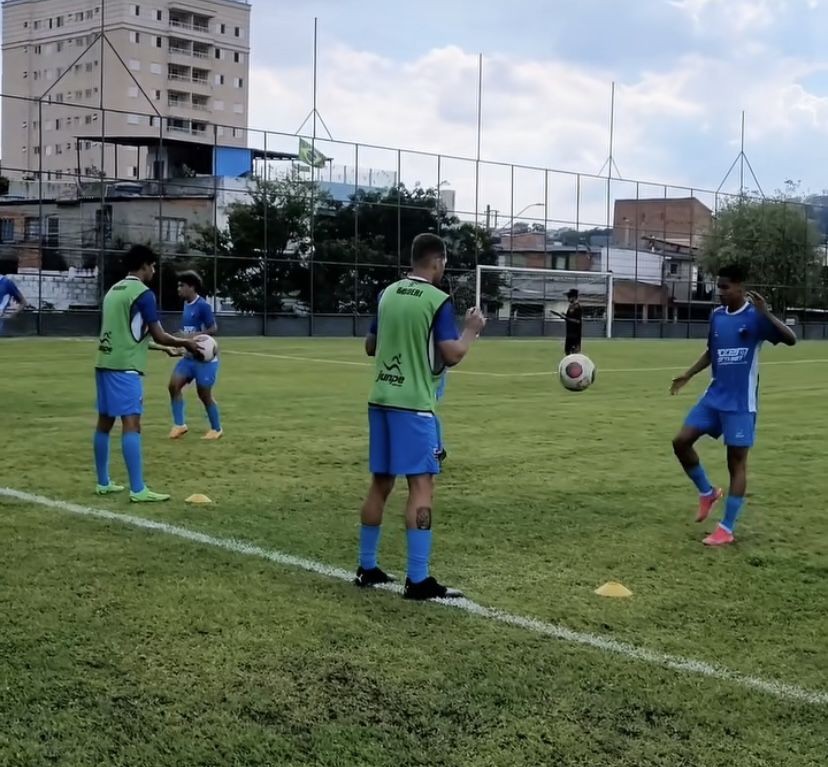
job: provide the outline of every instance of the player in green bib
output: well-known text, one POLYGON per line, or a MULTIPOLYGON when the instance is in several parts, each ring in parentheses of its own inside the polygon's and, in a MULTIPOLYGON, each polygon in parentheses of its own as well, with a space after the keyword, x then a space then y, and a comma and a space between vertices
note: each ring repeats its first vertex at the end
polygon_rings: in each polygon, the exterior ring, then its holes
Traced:
POLYGON ((369 400, 369 428, 371 485, 361 513, 360 551, 356 582, 360 586, 373 586, 394 580, 377 566, 377 553, 384 508, 397 476, 406 476, 408 485, 406 512, 408 560, 404 594, 406 598, 419 600, 463 596, 459 591, 449 589, 429 575, 434 477, 440 472, 439 456, 441 445, 435 413, 438 391, 445 368, 456 365, 463 359, 485 325, 485 318, 477 308, 467 312, 463 334, 458 336, 451 298, 437 286, 443 278, 446 262, 445 244, 436 234, 424 233, 413 239, 411 259, 412 269, 408 276, 385 289, 380 298, 375 330, 366 337, 366 353, 376 359, 374 381, 369 400))
POLYGON ((182 347, 198 355, 198 348, 194 340, 175 337, 165 332, 159 321, 156 300, 148 285, 155 273, 156 255, 146 246, 134 246, 125 256, 124 264, 129 274, 108 291, 103 302, 101 328, 96 363, 96 377, 98 420, 94 438, 94 452, 97 476, 97 494, 104 495, 124 491, 124 487, 112 483, 109 475, 110 433, 118 417, 122 422, 122 450, 130 481, 130 499, 134 502, 152 502, 169 500, 169 495, 154 493, 145 486, 143 479, 141 433, 142 395, 143 391, 142 378, 145 370, 150 337, 158 343, 170 347, 182 347))

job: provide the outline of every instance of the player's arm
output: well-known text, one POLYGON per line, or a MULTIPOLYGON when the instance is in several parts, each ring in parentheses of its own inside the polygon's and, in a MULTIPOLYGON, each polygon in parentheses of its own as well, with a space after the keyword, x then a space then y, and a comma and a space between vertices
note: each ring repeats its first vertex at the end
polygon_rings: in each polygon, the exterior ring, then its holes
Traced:
POLYGON ((8 316, 13 317, 20 313, 27 306, 27 302, 17 285, 12 282, 11 285, 12 290, 11 297, 15 304, 14 308, 8 316))
POLYGON ((163 347, 184 348, 200 358, 200 354, 197 343, 193 339, 176 337, 164 331, 159 320, 156 298, 151 291, 147 290, 136 300, 136 307, 148 329, 149 334, 154 342, 163 347))
POLYGON ((672 381, 670 392, 673 395, 677 394, 689 381, 699 373, 705 370, 710 365, 711 361, 709 348, 707 348, 699 358, 686 372, 679 376, 675 377, 672 381))
POLYGON ((377 342, 378 322, 376 316, 372 321, 369 330, 364 339, 364 347, 366 355, 373 358, 376 354, 377 342))
POLYGON ((217 335, 218 327, 212 308, 208 302, 201 302, 201 324, 204 329, 199 333, 213 336, 217 335))
POLYGON ((178 357, 183 356, 184 350, 180 348, 176 348, 167 346, 163 346, 152 341, 151 341, 148 347, 152 350, 160 351, 165 353, 171 357, 178 357))
POLYGON ((772 333, 776 334, 780 342, 788 346, 794 346, 797 341, 797 337, 794 331, 780 319, 771 313, 764 297, 755 291, 748 291, 747 296, 761 314, 770 324, 772 328, 772 333))
POLYGON ((463 332, 458 336, 454 323, 453 310, 451 303, 447 301, 441 308, 435 323, 435 340, 442 359, 448 367, 453 367, 461 362, 485 326, 486 320, 480 309, 476 307, 469 309, 466 315, 463 332))

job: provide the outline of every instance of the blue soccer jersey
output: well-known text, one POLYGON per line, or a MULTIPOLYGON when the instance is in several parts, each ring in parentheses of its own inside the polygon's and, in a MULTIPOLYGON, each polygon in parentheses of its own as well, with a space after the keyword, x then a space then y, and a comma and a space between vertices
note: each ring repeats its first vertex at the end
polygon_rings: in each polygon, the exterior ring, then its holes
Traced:
POLYGON ((215 323, 215 319, 213 311, 209 303, 203 297, 199 296, 191 302, 186 302, 183 309, 182 326, 183 333, 199 333, 212 327, 215 323))
POLYGON ((731 313, 724 307, 716 308, 711 316, 708 340, 708 347, 711 363, 711 382, 701 400, 708 407, 724 412, 757 413, 759 375, 759 353, 763 342, 767 341, 775 345, 782 340, 780 333, 768 317, 759 312, 752 304, 747 303, 740 309, 731 313))
POLYGON ((9 278, 4 276, 0 276, 0 314, 2 314, 12 301, 22 303, 23 299, 21 294, 15 283, 9 278))

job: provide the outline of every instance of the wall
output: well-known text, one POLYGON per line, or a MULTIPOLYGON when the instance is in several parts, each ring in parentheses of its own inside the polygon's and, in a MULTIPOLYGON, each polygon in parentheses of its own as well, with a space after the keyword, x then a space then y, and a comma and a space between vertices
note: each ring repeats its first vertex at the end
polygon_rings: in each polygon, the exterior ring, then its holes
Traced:
POLYGON ((38 306, 39 284, 41 292, 40 297, 41 305, 50 304, 57 310, 64 311, 73 308, 87 307, 97 310, 98 304, 98 288, 97 273, 70 269, 66 272, 42 272, 42 278, 37 270, 19 272, 11 277, 29 304, 33 306, 38 306))

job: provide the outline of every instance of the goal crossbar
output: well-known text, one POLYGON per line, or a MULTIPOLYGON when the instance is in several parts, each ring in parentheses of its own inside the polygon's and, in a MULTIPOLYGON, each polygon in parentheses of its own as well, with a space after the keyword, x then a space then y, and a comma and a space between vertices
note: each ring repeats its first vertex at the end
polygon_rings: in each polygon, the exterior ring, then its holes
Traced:
POLYGON ((475 305, 481 309, 482 291, 482 276, 484 272, 494 272, 543 275, 553 277, 558 276, 564 278, 580 278, 606 281, 606 338, 612 338, 613 312, 613 273, 609 271, 585 271, 550 269, 535 267, 519 267, 478 264, 476 268, 475 305))

